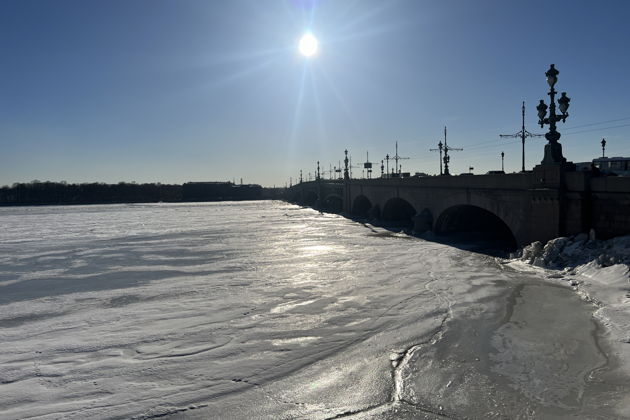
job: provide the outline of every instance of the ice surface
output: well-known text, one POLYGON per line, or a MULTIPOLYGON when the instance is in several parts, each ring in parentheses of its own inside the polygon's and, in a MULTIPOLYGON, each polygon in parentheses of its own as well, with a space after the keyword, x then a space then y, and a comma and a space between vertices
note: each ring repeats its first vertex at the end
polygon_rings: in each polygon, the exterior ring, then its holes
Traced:
MULTIPOLYGON (((517 343, 505 314, 508 307, 518 307, 518 298, 506 305, 516 288, 541 283, 547 271, 522 264, 516 269, 496 259, 279 202, 236 203, 174 204, 0 208, 0 413, 2 418, 147 418, 165 415, 206 418, 297 417, 322 418, 347 413, 370 417, 459 411, 469 384, 439 374, 433 383, 454 392, 460 402, 424 395, 418 372, 438 374, 426 367, 443 359, 427 357, 445 342, 467 347, 453 332, 483 332, 470 338, 471 347, 499 355, 486 366, 491 375, 506 375, 506 387, 528 404, 537 396, 524 392, 505 357, 518 351, 498 343, 517 343), (405 399, 418 404, 414 407, 401 405, 405 399)), ((568 298, 566 308, 588 315, 597 308, 603 319, 613 319, 603 308, 628 313, 627 307, 615 288, 616 302, 598 307, 568 298)), ((583 369, 570 378, 580 378, 602 367, 600 352, 580 358, 583 369)), ((612 392, 615 414, 628 405, 612 392)), ((590 393, 589 385, 577 383, 571 390, 590 393)), ((575 275, 587 280, 589 267, 575 275)), ((583 329, 590 334, 594 327, 589 322, 583 329)), ((586 401, 578 396, 569 405, 586 401)))
MULTIPOLYGON (((606 329, 605 333, 613 344, 613 351, 619 359, 620 366, 626 373, 630 372, 630 236, 624 236, 606 240, 597 240, 584 234, 575 236, 559 238, 550 241, 546 244, 534 243, 524 248, 522 254, 512 265, 517 267, 521 261, 544 269, 540 271, 552 281, 569 283, 585 300, 594 302, 598 308, 595 312, 597 319, 606 329)), ((630 417, 627 400, 626 407, 623 412, 623 416, 630 417)))
POLYGON ((607 328, 616 342, 630 343, 630 235, 606 240, 594 240, 583 234, 575 236, 554 239, 546 244, 534 243, 524 248, 520 261, 552 270, 545 272, 548 278, 567 282, 586 299, 594 301, 599 307, 596 314, 607 328))

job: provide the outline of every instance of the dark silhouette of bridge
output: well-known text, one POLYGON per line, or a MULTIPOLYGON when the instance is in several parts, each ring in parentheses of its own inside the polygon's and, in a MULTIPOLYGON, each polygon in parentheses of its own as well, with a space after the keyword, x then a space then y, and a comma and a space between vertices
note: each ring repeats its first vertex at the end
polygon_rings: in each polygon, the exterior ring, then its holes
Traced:
MULTIPOLYGON (((542 99, 537 107, 540 127, 548 125, 550 130, 544 135, 548 142, 542 162, 531 171, 517 174, 498 174, 459 176, 447 176, 449 159, 445 128, 444 148, 439 144, 440 153, 444 150, 444 176, 422 177, 389 177, 354 180, 349 177, 348 153, 346 149, 344 180, 324 182, 319 175, 319 161, 316 181, 298 184, 288 190, 288 200, 328 211, 338 212, 408 227, 419 233, 430 230, 439 235, 467 233, 479 237, 507 241, 510 248, 536 241, 545 241, 557 237, 593 231, 601 238, 630 234, 630 177, 600 177, 591 172, 581 172, 563 156, 557 124, 567 119, 570 99, 563 91, 556 104, 555 95, 559 72, 552 63, 545 74, 549 88, 549 106, 542 99)), ((526 136, 523 107, 523 128, 521 133, 523 143, 526 136)))
POLYGON ((297 184, 288 190, 288 201, 330 212, 341 213, 354 217, 372 219, 385 224, 410 228, 419 233, 431 231, 439 235, 467 232, 477 234, 487 238, 506 240, 514 247, 537 241, 545 241, 557 237, 593 231, 601 238, 630 234, 630 177, 596 177, 589 172, 566 170, 560 165, 539 165, 530 173, 457 176, 437 176, 398 178, 352 179, 331 181, 322 179, 297 184))

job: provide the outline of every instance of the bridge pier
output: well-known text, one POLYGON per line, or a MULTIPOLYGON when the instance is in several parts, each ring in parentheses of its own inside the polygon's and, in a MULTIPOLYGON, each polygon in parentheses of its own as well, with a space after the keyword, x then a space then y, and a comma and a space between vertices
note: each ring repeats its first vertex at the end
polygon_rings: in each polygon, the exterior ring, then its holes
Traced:
POLYGON ((433 230, 433 225, 434 223, 433 216, 429 210, 425 208, 424 210, 414 216, 412 219, 414 223, 414 231, 417 233, 422 233, 433 230))

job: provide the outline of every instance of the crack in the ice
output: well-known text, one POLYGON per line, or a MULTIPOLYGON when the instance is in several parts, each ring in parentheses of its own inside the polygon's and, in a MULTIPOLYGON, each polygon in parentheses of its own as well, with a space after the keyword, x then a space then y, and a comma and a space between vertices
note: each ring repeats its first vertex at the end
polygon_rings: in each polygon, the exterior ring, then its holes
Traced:
POLYGON ((400 361, 394 365, 394 369, 392 373, 392 377, 394 381, 394 387, 391 398, 393 402, 402 401, 409 402, 404 400, 403 395, 404 380, 402 376, 403 371, 416 351, 426 345, 431 345, 437 343, 442 337, 447 323, 452 317, 452 305, 449 299, 432 289, 430 285, 438 280, 430 272, 429 275, 433 279, 425 284, 425 289, 432 293, 436 298, 446 304, 447 307, 439 326, 430 337, 430 338, 422 342, 411 345, 401 353, 400 361))
MULTIPOLYGON (((425 284, 425 289, 432 294, 446 306, 440 324, 434 331, 427 340, 412 345, 400 352, 397 352, 398 357, 392 360, 392 378, 394 382, 394 387, 389 401, 355 410, 348 410, 332 417, 328 417, 327 420, 332 420, 369 412, 380 408, 393 407, 400 404, 404 404, 409 406, 424 413, 430 414, 449 419, 460 419, 454 415, 447 413, 439 405, 437 409, 425 404, 412 402, 407 400, 403 397, 404 385, 403 371, 407 366, 416 351, 427 345, 432 345, 440 341, 444 334, 447 324, 452 318, 452 304, 450 300, 430 287, 431 284, 437 281, 433 273, 429 273, 431 280, 425 284)), ((382 316, 394 307, 409 299, 408 298, 386 309, 382 316)))

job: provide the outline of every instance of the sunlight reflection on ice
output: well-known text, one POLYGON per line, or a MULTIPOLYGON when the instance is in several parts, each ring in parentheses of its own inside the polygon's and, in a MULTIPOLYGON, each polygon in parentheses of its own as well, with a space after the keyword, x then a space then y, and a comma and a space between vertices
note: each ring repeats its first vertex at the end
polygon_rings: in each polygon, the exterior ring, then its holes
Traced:
POLYGON ((314 336, 304 336, 302 337, 298 337, 283 339, 275 339, 271 340, 272 345, 277 346, 292 344, 304 345, 308 342, 319 339, 322 337, 314 336))
POLYGON ((280 305, 276 306, 276 307, 271 309, 270 312, 273 313, 283 313, 292 309, 299 306, 307 305, 311 303, 315 302, 315 300, 309 300, 307 301, 300 302, 298 301, 294 301, 280 305))
POLYGON ((344 248, 328 245, 310 245, 312 246, 307 246, 299 248, 307 256, 317 256, 335 251, 336 252, 342 251, 344 248))

